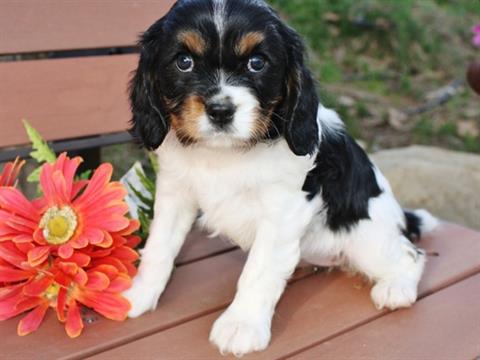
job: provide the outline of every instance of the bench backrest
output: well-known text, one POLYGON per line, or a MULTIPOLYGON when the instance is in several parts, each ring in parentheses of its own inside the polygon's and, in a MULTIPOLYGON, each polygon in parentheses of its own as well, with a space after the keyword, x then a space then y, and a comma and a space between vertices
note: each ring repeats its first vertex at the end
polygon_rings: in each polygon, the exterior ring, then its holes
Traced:
MULTIPOLYGON (((117 1, 48 0, 44 1, 26 0, 0 1, 0 56, 12 61, 0 62, 0 148, 18 147, 29 143, 20 119, 26 118, 48 140, 64 140, 112 133, 112 139, 127 139, 125 132, 130 115, 126 91, 131 71, 135 69, 137 58, 136 42, 139 34, 158 18, 164 15, 173 4, 174 0, 139 0, 117 1), (25 60, 32 55, 46 59, 25 60), (18 54, 22 54, 22 60, 18 61, 18 54)), ((7 153, 0 161, 12 155, 7 153)))

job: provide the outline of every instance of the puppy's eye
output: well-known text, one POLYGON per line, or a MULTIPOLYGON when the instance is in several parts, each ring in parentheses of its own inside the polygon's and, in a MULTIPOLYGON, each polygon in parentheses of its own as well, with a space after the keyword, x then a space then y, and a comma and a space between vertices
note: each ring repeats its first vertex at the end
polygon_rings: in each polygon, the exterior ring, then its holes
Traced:
POLYGON ((176 65, 179 71, 184 72, 190 72, 192 71, 194 67, 194 63, 193 59, 190 55, 186 54, 181 54, 177 57, 176 64, 176 65))
POLYGON ((254 55, 249 59, 248 64, 248 70, 255 73, 260 72, 265 68, 266 62, 265 58, 263 56, 259 55, 254 55))

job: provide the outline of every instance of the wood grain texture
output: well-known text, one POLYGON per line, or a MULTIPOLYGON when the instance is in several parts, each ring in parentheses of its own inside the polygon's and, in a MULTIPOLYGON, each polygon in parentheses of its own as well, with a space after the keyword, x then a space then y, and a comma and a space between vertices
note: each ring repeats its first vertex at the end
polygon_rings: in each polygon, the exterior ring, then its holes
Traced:
POLYGON ((69 50, 73 49, 130 46, 135 44, 140 33, 144 31, 155 21, 164 15, 175 1, 173 0, 57 0, 2 0, 0 4, 0 54, 54 50, 69 50))
POLYGON ((401 310, 388 315, 293 357, 296 360, 325 359, 473 359, 480 355, 480 275, 476 275, 430 296, 420 301, 410 310, 401 310))
POLYGON ((98 57, 28 61, 8 63, 0 63, 0 147, 5 147, 25 144, 29 142, 20 119, 26 118, 47 140, 58 140, 125 131, 131 115, 127 98, 127 86, 131 73, 137 66, 137 55, 123 55, 98 57))
MULTIPOLYGON (((370 286, 363 283, 362 279, 357 277, 351 278, 342 273, 334 272, 310 277, 292 284, 287 290, 277 309, 273 323, 271 343, 267 351, 245 356, 244 359, 269 359, 288 356, 316 344, 335 337, 387 314, 387 311, 376 311, 369 297, 370 286)), ((423 297, 462 280, 480 271, 480 234, 455 225, 443 224, 434 232, 422 240, 422 245, 428 252, 435 252, 440 255, 430 257, 420 287, 420 296, 423 297)), ((206 358, 210 359, 223 358, 207 340, 211 326, 221 312, 216 312, 144 338, 131 343, 97 355, 94 359, 111 359, 134 357, 145 359, 171 359, 178 358, 187 359, 206 358)), ((470 334, 476 338, 478 334, 470 334)))
POLYGON ((198 228, 194 228, 189 234, 176 260, 177 266, 196 261, 207 257, 234 249, 235 247, 227 238, 221 237, 209 237, 209 233, 199 230, 198 228))

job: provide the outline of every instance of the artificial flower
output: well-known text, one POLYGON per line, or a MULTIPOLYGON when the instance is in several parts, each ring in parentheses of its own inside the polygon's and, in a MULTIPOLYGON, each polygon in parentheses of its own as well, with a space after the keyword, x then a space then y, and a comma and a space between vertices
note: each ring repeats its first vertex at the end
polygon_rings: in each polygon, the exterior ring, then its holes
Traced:
POLYGON ((136 273, 135 263, 138 259, 138 254, 134 249, 140 243, 140 238, 132 234, 140 227, 139 221, 126 218, 128 207, 124 201, 126 191, 119 182, 111 182, 112 166, 104 163, 95 171, 90 180, 75 180, 75 174, 81 162, 80 158, 71 159, 62 153, 54 164, 43 164, 40 176, 40 186, 43 196, 31 202, 20 191, 12 186, 22 163, 17 161, 6 166, 1 177, 4 186, 0 186, 0 320, 5 320, 26 312, 26 316, 20 320, 17 331, 19 335, 29 334, 39 327, 48 309, 53 307, 59 320, 64 323, 67 334, 71 337, 76 337, 82 332, 83 324, 80 314, 80 306, 86 306, 110 319, 124 321, 130 308, 129 302, 121 294, 131 286, 131 279, 136 273))
POLYGON ((106 249, 93 250, 94 246, 87 247, 88 255, 81 251, 75 252, 73 256, 66 260, 59 257, 52 257, 46 262, 38 266, 33 267, 29 264, 27 253, 32 243, 17 244, 11 241, 0 242, 0 282, 6 284, 0 288, 0 320, 6 320, 26 311, 30 311, 19 323, 17 331, 19 335, 26 335, 36 330, 40 325, 49 307, 55 309, 58 319, 65 324, 65 330, 70 337, 76 337, 81 334, 83 327, 83 322, 80 315, 80 306, 84 305, 90 308, 109 319, 121 321, 125 319, 130 308, 129 302, 120 294, 131 286, 131 277, 137 272, 134 264, 138 259, 138 253, 130 247, 137 245, 140 239, 130 235, 128 239, 118 237, 116 246, 106 249))
MULTIPOLYGON (((50 262, 38 267, 31 267, 28 263, 26 254, 16 247, 14 242, 1 242, 0 247, 0 280, 10 285, 0 288, 0 320, 8 319, 26 311, 30 312, 19 322, 17 330, 19 335, 26 335, 36 330, 40 325, 49 307, 55 308, 59 321, 64 322, 67 334, 71 337, 79 336, 83 328, 83 322, 80 315, 80 306, 84 305, 92 309, 109 319, 121 321, 125 319, 130 308, 129 302, 120 294, 131 286, 131 279, 129 274, 120 270, 116 266, 105 264, 93 265, 88 256, 80 252, 67 261, 57 258, 50 262)), ((138 260, 138 255, 130 258, 134 261, 138 260)))
POLYGON ((33 266, 40 264, 46 260, 52 251, 64 259, 71 257, 75 249, 82 249, 90 244, 105 248, 109 248, 112 244, 112 234, 129 228, 130 222, 126 215, 129 206, 123 201, 127 191, 120 182, 110 182, 113 169, 110 164, 102 164, 94 173, 91 179, 87 181, 74 181, 75 175, 81 162, 80 158, 69 159, 66 155, 62 153, 54 164, 43 164, 40 176, 40 187, 44 196, 32 202, 28 201, 19 190, 11 187, 0 188, 0 208, 4 210, 0 214, 0 240, 10 238, 15 242, 26 242, 33 241, 38 245, 28 253, 28 261, 33 266))

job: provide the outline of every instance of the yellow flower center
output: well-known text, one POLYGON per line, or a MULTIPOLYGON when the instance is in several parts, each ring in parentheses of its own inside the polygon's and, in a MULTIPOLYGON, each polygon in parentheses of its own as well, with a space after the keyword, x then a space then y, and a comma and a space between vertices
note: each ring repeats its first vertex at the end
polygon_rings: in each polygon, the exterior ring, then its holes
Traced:
POLYGON ((44 237, 49 244, 56 245, 64 244, 70 240, 76 229, 78 224, 76 215, 72 208, 66 206, 60 209, 56 206, 53 206, 46 211, 40 222, 40 228, 42 228, 44 237))
POLYGON ((58 284, 54 283, 53 283, 45 290, 44 295, 44 297, 49 300, 52 301, 56 300, 57 297, 60 289, 60 287, 58 284))

